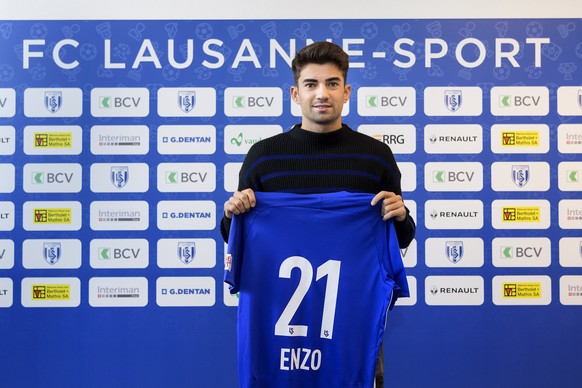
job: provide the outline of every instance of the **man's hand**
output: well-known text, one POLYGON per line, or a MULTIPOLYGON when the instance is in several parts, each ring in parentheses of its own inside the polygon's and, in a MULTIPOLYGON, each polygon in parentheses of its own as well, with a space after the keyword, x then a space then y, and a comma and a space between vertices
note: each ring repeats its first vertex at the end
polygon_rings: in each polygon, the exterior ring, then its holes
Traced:
POLYGON ((393 218, 398 221, 404 221, 406 218, 406 209, 402 197, 392 192, 383 191, 375 195, 370 205, 374 206, 382 200, 381 216, 385 221, 393 218))
POLYGON ((246 189, 242 191, 236 191, 229 199, 224 205, 224 210, 225 216, 229 219, 231 219, 233 214, 238 215, 247 212, 256 205, 256 200, 253 189, 246 189))

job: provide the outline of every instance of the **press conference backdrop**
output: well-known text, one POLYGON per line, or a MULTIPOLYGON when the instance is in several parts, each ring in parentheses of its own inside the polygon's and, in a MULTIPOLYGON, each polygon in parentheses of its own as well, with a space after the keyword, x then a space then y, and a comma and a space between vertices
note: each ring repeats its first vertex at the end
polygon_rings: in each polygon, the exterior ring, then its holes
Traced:
POLYGON ((391 146, 401 170, 405 201, 418 225, 416 239, 402 254, 408 273, 412 297, 400 300, 389 316, 385 341, 386 381, 394 387, 462 386, 481 387, 575 387, 582 381, 579 357, 582 315, 582 77, 581 19, 464 20, 131 20, 0 21, 0 387, 236 387, 236 300, 222 285, 224 246, 218 229, 224 202, 236 188, 238 171, 248 147, 260 140, 285 131, 300 120, 300 110, 289 97, 293 53, 313 41, 330 39, 350 54, 352 94, 343 111, 344 121, 355 129, 391 146))

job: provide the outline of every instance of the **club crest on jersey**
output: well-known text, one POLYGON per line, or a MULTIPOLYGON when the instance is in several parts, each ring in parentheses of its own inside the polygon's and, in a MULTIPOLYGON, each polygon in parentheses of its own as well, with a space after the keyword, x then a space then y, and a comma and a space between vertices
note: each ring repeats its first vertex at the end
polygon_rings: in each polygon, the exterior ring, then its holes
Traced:
POLYGON ((185 112, 186 113, 190 113, 188 112, 192 111, 196 104, 196 92, 194 91, 179 91, 178 94, 178 104, 181 110, 185 112))
POLYGON ((194 260, 196 253, 196 246, 195 242, 178 242, 178 257, 184 264, 188 264, 192 262, 194 260))
POLYGON ((527 165, 513 165, 512 168, 512 180, 519 188, 523 187, 528 183, 530 175, 529 166, 527 165))
POLYGON ((55 113, 61 108, 63 100, 62 92, 58 91, 45 91, 44 96, 44 104, 46 109, 51 113, 55 113))
POLYGON ((115 166, 111 168, 111 172, 110 176, 112 184, 119 189, 123 188, 128 182, 129 178, 129 168, 126 166, 115 166))
POLYGON ((227 254, 225 257, 224 268, 227 271, 231 271, 232 269, 232 256, 231 254, 227 254))
POLYGON ((454 264, 458 263, 462 259, 464 252, 463 241, 447 241, 445 245, 447 259, 454 264))
POLYGON ((455 112, 459 110, 462 104, 462 91, 460 90, 446 90, 444 96, 445 101, 445 105, 450 112, 455 112))
POLYGON ((51 243, 43 243, 43 257, 46 262, 51 265, 55 264, 60 260, 61 256, 61 242, 53 242, 51 243))

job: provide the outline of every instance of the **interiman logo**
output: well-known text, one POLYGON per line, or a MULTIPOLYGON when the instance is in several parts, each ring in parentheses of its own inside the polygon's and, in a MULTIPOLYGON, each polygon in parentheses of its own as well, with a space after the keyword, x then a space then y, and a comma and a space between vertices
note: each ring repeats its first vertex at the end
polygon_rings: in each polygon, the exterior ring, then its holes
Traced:
POLYGON ((178 155, 179 154, 202 154, 206 155, 215 153, 216 149, 216 128, 211 125, 163 125, 158 128, 157 147, 160 154, 178 155))
POLYGON ((281 88, 226 88, 224 92, 224 111, 227 116, 242 117, 253 117, 268 116, 277 117, 282 114, 283 98, 283 94, 281 88))
POLYGON ((145 307, 148 302, 148 282, 147 278, 141 277, 94 277, 89 280, 89 304, 93 307, 145 307))
POLYGON ((116 126, 93 126, 91 129, 91 152, 95 155, 143 155, 148 153, 149 149, 149 130, 147 126, 138 126, 134 125, 122 126, 116 126))
POLYGON ((565 275, 560 278, 560 300, 561 304, 566 305, 582 305, 582 276, 576 275, 565 275))
POLYGON ((93 201, 90 206, 90 217, 91 229, 96 230, 146 230, 149 225, 149 204, 145 201, 93 201))
POLYGON ((416 110, 416 90, 411 87, 360 87, 357 92, 358 112, 361 116, 411 116, 415 114, 416 110))

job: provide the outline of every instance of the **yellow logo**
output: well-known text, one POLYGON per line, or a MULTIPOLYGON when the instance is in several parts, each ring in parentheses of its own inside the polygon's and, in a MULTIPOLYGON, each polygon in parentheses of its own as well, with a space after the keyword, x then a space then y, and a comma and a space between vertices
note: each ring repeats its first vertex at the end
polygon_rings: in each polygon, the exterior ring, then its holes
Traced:
POLYGON ((71 224, 72 220, 72 208, 50 208, 38 209, 34 208, 33 224, 71 224))
POLYGON ((73 139, 73 134, 70 132, 51 132, 47 133, 34 133, 34 148, 72 148, 73 139))
POLYGON ((32 284, 32 300, 70 300, 70 284, 56 284, 36 285, 32 284))
POLYGON ((502 222, 541 222, 541 211, 540 207, 534 207, 506 207, 502 208, 502 222))
POLYGON ((503 283, 503 298, 541 298, 541 283, 537 282, 521 282, 517 283, 503 283))
POLYGON ((540 135, 539 131, 513 131, 511 132, 502 132, 502 146, 540 146, 540 135))

